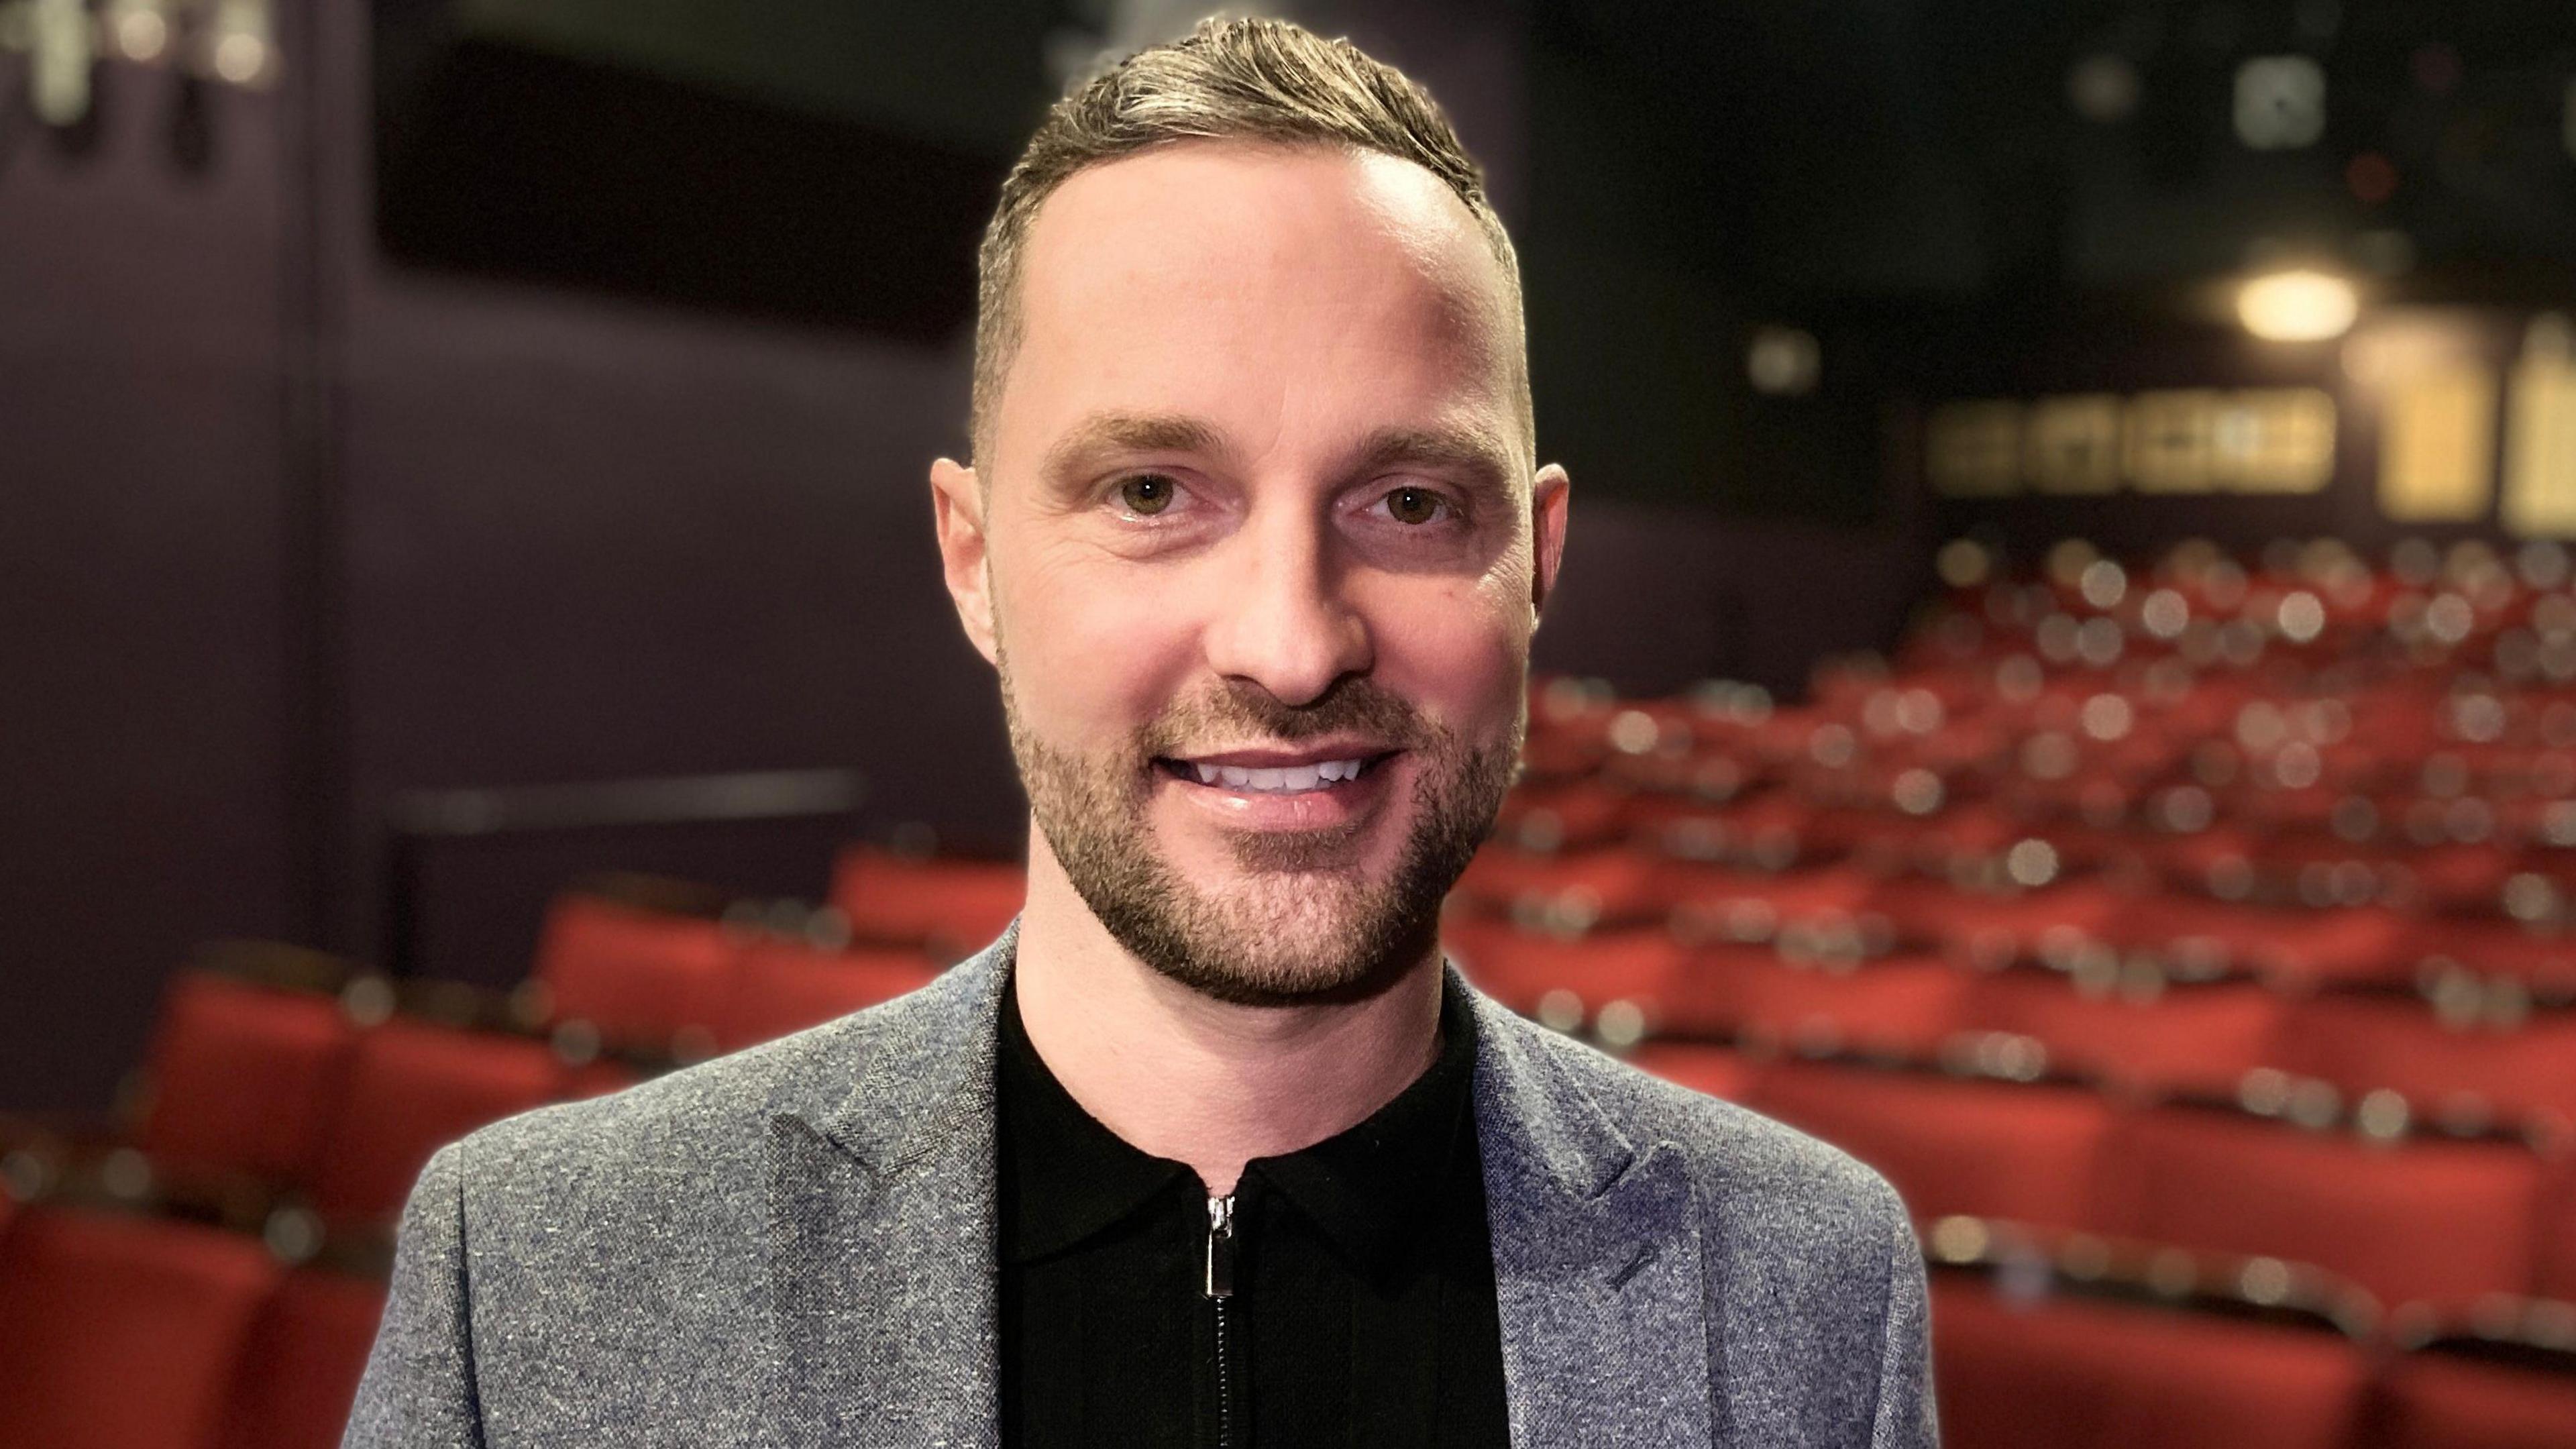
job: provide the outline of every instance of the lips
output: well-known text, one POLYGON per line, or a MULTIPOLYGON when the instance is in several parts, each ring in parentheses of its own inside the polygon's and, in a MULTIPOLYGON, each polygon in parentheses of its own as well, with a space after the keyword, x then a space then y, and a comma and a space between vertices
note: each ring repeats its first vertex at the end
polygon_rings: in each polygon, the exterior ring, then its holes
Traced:
POLYGON ((1387 750, 1351 750, 1345 753, 1313 754, 1298 759, 1282 751, 1240 751, 1185 758, 1164 758, 1156 762, 1169 773, 1187 782, 1249 794, 1294 795, 1330 788, 1357 779, 1395 753, 1387 750))

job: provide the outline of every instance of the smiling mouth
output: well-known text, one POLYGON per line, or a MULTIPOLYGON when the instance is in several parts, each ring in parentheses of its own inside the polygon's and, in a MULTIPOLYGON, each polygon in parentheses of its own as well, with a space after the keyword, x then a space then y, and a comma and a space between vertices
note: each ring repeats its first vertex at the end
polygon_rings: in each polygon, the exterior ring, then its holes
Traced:
POLYGON ((1311 761, 1296 765, 1255 767, 1158 757, 1153 764, 1168 775, 1188 783, 1252 794, 1296 794, 1328 789, 1359 778, 1395 756, 1394 750, 1346 758, 1311 761))

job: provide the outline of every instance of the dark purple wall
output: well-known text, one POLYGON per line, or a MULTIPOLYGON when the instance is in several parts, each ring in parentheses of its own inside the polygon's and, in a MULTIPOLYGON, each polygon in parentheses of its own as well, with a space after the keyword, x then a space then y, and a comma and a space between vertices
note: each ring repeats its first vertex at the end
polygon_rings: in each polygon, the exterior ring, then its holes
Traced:
POLYGON ((0 132, 0 511, 0 895, 0 1106, 98 1102, 138 1051, 163 969, 202 936, 302 931, 291 805, 295 632, 287 604, 282 241, 279 101, 225 90, 208 96, 213 162, 194 174, 172 159, 168 77, 133 71, 102 95, 85 151, 71 153, 27 118, 14 88, 0 132))

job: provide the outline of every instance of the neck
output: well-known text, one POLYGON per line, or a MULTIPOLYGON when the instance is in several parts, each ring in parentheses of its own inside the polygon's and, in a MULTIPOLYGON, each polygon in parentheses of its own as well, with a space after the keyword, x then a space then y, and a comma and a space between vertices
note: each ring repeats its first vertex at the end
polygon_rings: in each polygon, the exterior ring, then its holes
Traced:
POLYGON ((1050 1070, 1083 1109, 1137 1149, 1192 1166, 1212 1196, 1231 1193, 1249 1159, 1296 1151, 1355 1125, 1402 1092, 1436 1057, 1441 988, 1440 956, 1436 947, 1377 991, 1362 997, 1282 1006, 1219 1002, 1162 975, 1121 946, 1089 911, 1033 828, 1028 889, 1016 953, 1015 990, 1028 1037, 1050 1070))

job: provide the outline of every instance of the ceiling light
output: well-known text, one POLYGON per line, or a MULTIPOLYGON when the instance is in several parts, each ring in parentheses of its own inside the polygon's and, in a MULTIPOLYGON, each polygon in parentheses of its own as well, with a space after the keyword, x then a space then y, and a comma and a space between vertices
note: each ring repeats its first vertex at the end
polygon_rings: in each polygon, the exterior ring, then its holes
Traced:
POLYGON ((2294 270, 2267 274, 2245 282, 2238 295, 2237 310, 2243 325, 2256 337, 2274 341, 2317 341, 2339 336, 2350 328, 2358 316, 2359 298, 2350 281, 2317 271, 2294 270))

